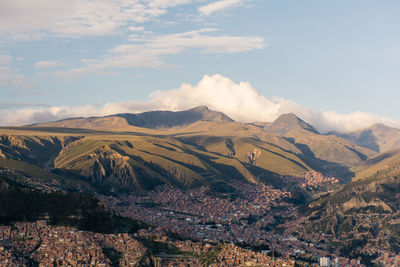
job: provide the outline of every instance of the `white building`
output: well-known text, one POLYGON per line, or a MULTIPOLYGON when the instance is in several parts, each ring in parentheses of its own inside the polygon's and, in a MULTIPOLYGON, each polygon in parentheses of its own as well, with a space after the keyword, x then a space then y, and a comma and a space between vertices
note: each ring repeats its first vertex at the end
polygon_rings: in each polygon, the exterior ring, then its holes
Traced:
POLYGON ((321 257, 320 260, 320 266, 323 267, 330 267, 330 258, 326 257, 321 257))
POLYGON ((337 256, 334 260, 334 267, 340 267, 340 258, 338 257, 337 256))

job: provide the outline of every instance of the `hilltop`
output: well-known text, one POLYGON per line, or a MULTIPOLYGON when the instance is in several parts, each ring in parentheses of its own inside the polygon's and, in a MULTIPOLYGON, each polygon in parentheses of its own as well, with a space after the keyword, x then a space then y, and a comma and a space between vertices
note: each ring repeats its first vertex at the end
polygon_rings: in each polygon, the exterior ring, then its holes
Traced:
POLYGON ((278 117, 275 121, 270 124, 265 126, 264 128, 266 131, 274 133, 278 135, 285 135, 292 131, 303 130, 308 131, 315 134, 319 134, 318 130, 298 117, 293 113, 287 113, 289 114, 284 114, 278 117))

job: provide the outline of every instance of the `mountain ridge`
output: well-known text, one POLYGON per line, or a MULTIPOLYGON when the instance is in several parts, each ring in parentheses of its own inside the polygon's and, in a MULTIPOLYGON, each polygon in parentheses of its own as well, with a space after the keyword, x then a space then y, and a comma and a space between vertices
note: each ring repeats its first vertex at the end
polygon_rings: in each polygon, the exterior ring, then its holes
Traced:
MULTIPOLYGON (((319 131, 310 124, 304 121, 292 113, 282 115, 269 125, 264 126, 265 131, 284 137, 303 150, 303 154, 307 154, 312 159, 316 159, 318 165, 323 164, 326 166, 325 171, 331 167, 332 163, 348 167, 354 166, 360 163, 369 157, 374 155, 376 153, 367 148, 360 147, 340 137, 332 135, 326 135, 319 133, 319 131)), ((335 168, 341 166, 332 166, 335 168)))
POLYGON ((351 142, 356 145, 371 149, 377 152, 384 152, 389 151, 393 149, 400 148, 400 129, 395 128, 387 126, 381 123, 376 123, 366 128, 356 131, 344 133, 333 132, 331 133, 335 135, 343 138, 351 142))
POLYGON ((53 122, 39 124, 33 125, 36 127, 50 126, 57 127, 78 128, 99 129, 105 130, 106 129, 115 129, 132 126, 153 129, 166 129, 176 127, 180 127, 192 124, 199 121, 230 122, 235 122, 231 118, 221 112, 213 111, 205 106, 199 106, 191 109, 180 111, 167 111, 161 110, 138 113, 121 113, 109 115, 101 117, 75 118, 69 118, 53 122))
POLYGON ((165 111, 153 111, 137 114, 119 114, 102 117, 66 120, 29 127, 0 129, 0 137, 2 131, 16 142, 12 145, 6 137, 0 145, 0 157, 18 160, 23 160, 41 167, 48 167, 59 173, 76 177, 102 187, 121 187, 128 190, 150 189, 160 183, 168 183, 183 186, 190 186, 209 181, 198 173, 209 173, 220 180, 228 180, 229 176, 253 182, 260 178, 272 181, 270 177, 289 176, 300 176, 311 170, 327 173, 334 173, 340 175, 339 180, 347 180, 353 176, 348 167, 356 166, 376 153, 371 150, 354 145, 342 138, 333 135, 329 136, 320 134, 314 127, 293 114, 284 114, 271 123, 262 123, 246 124, 234 121, 222 113, 210 110, 204 106, 177 112, 165 111), (66 146, 55 146, 53 155, 42 160, 33 160, 42 158, 45 153, 37 153, 48 140, 58 140, 55 135, 68 138, 73 135, 76 141, 66 146), (10 153, 13 149, 20 154, 10 153), (166 128, 156 128, 161 126, 169 126, 166 128), (151 177, 147 183, 145 177, 151 177), (187 116, 186 120, 181 118, 187 116))

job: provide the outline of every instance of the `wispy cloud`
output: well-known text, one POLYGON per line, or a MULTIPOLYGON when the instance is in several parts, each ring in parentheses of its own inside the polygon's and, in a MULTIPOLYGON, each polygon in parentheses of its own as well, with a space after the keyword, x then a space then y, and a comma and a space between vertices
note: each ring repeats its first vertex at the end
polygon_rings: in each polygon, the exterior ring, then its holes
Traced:
POLYGON ((198 11, 204 15, 208 16, 211 15, 216 12, 219 12, 226 9, 234 7, 243 5, 246 1, 247 2, 251 0, 219 0, 221 1, 216 1, 206 5, 202 6, 198 8, 198 11))
POLYGON ((2 0, 0 3, 0 34, 6 34, 24 40, 36 39, 48 35, 54 35, 72 37, 90 36, 115 34, 121 27, 130 26, 148 21, 166 13, 168 8, 189 3, 193 0, 150 0, 146 1, 136 0, 56 0, 37 0, 33 1, 19 0, 2 0))
POLYGON ((128 30, 132 32, 136 32, 143 31, 146 29, 142 26, 132 26, 128 27, 128 30))
POLYGON ((126 44, 117 46, 109 51, 102 59, 82 60, 87 65, 80 68, 55 72, 54 75, 58 77, 69 78, 75 78, 81 75, 85 75, 112 68, 133 68, 138 67, 161 68, 169 65, 163 60, 163 56, 184 53, 190 51, 205 54, 216 54, 237 53, 251 50, 264 48, 266 45, 263 39, 259 37, 239 36, 233 36, 218 34, 217 29, 200 29, 202 30, 191 31, 182 33, 159 35, 150 35, 136 40, 135 44, 126 44))
POLYGON ((57 71, 52 73, 53 76, 56 77, 64 79, 78 79, 84 76, 96 74, 99 75, 109 75, 116 74, 115 72, 109 71, 105 71, 99 68, 93 67, 81 67, 83 68, 69 69, 71 70, 61 71, 57 71))
POLYGON ((201 105, 205 105, 212 109, 223 112, 235 120, 243 122, 266 121, 272 121, 282 114, 292 112, 313 125, 323 132, 334 130, 342 132, 361 129, 378 122, 395 127, 400 127, 400 123, 392 119, 359 111, 348 114, 343 114, 332 111, 319 112, 298 104, 291 100, 280 98, 269 98, 263 95, 247 82, 241 82, 237 83, 226 77, 219 75, 205 76, 197 85, 183 84, 179 88, 166 91, 157 91, 152 93, 147 102, 136 102, 108 103, 101 107, 90 105, 77 107, 61 106, 7 110, 0 111, 0 125, 20 125, 57 120, 70 117, 89 116, 98 116, 129 112, 133 113, 154 110, 182 110, 201 105))
POLYGON ((34 64, 35 67, 39 69, 50 68, 62 66, 64 65, 64 63, 60 61, 39 61, 34 64))

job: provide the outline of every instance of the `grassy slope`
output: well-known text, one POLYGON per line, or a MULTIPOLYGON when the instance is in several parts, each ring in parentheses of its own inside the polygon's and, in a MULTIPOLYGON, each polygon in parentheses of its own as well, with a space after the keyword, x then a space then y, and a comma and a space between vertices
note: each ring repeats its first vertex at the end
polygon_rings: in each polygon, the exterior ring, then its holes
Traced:
POLYGON ((400 165, 400 150, 399 149, 395 150, 389 151, 380 154, 367 160, 358 166, 352 169, 356 174, 353 181, 365 180, 372 177, 376 177, 380 176, 381 177, 385 175, 388 176, 395 176, 399 174, 400 170, 399 171, 400 165))
POLYGON ((359 164, 363 161, 372 156, 376 155, 375 152, 366 148, 359 147, 354 145, 342 138, 332 135, 327 136, 315 134, 311 132, 304 130, 298 130, 287 133, 285 136, 293 138, 296 143, 301 145, 305 145, 306 147, 314 156, 316 158, 326 161, 327 164, 338 164, 349 167, 354 166, 359 164))
POLYGON ((366 149, 357 147, 338 137, 318 135, 305 130, 297 130, 282 137, 266 132, 261 126, 234 122, 221 122, 199 121, 188 126, 159 130, 124 125, 121 129, 84 129, 41 127, 0 128, 0 136, 11 136, 15 139, 22 139, 24 144, 11 148, 6 142, 0 143, 0 157, 22 160, 41 167, 56 168, 62 175, 74 175, 85 179, 93 184, 115 187, 119 185, 129 190, 149 189, 158 184, 165 183, 186 187, 209 183, 214 179, 224 181, 239 179, 255 182, 262 178, 269 180, 280 175, 299 175, 311 169, 324 170, 325 165, 336 165, 352 166, 374 153, 366 149), (6 155, 7 150, 19 152, 14 155, 6 155))
MULTIPOLYGON (((254 151, 259 151, 255 165, 271 174, 286 175, 294 175, 302 173, 310 169, 308 165, 296 155, 301 151, 285 139, 264 132, 260 127, 235 123, 224 122, 222 126, 211 122, 198 122, 188 128, 175 128, 168 130, 150 130, 142 128, 140 133, 129 131, 100 131, 80 129, 36 127, 14 128, 6 128, 0 129, 0 135, 11 134, 17 138, 28 140, 35 139, 36 141, 25 144, 21 154, 34 153, 37 147, 42 145, 42 140, 53 139, 61 140, 75 138, 71 141, 63 143, 55 148, 53 152, 45 157, 55 168, 61 170, 63 174, 68 171, 72 174, 85 177, 89 180, 93 178, 96 171, 102 171, 107 172, 107 167, 113 167, 122 166, 135 181, 131 181, 132 187, 141 187, 151 175, 160 182, 165 182, 182 186, 189 186, 206 183, 213 179, 219 180, 240 179, 255 182, 253 169, 248 164, 248 154, 254 151), (235 155, 228 155, 226 141, 232 142, 235 151, 235 155), (100 162, 101 166, 96 170, 96 165, 100 162)), ((20 157, 5 155, 6 158, 21 159, 20 157)), ((111 178, 116 177, 118 173, 108 173, 111 178)), ((42 167, 40 163, 30 162, 42 167)))

